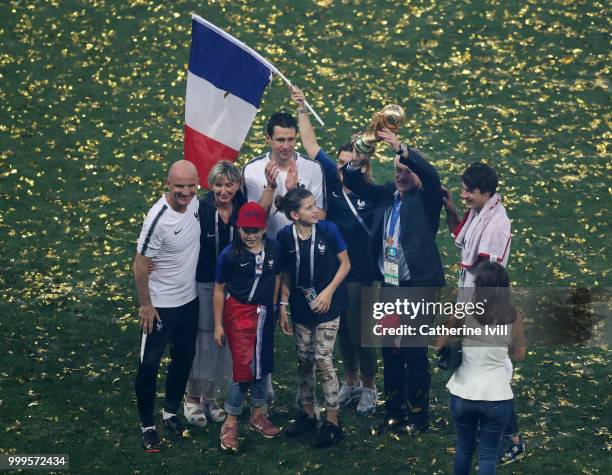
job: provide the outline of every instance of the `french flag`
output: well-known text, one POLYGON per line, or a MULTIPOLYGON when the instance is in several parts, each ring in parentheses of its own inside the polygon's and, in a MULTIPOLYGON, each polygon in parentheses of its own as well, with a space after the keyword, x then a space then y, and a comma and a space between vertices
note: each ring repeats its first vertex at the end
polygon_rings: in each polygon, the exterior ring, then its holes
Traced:
POLYGON ((196 165, 199 174, 201 186, 207 187, 207 178, 209 171, 216 162, 223 159, 234 161, 247 135, 259 107, 264 90, 271 80, 274 69, 267 61, 245 45, 219 28, 196 15, 192 15, 192 39, 187 80, 185 108, 184 143, 184 157, 196 165))

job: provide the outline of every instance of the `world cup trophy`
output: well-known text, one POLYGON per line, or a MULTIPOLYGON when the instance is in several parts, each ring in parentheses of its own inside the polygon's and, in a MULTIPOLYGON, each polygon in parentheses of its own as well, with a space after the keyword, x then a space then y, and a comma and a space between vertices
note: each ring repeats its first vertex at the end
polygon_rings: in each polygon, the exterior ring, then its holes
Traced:
POLYGON ((361 154, 372 155, 376 147, 376 142, 380 141, 376 133, 386 128, 396 134, 405 120, 405 113, 403 108, 396 104, 390 104, 385 106, 379 111, 374 113, 370 123, 365 132, 361 134, 353 141, 353 145, 356 151, 361 154))

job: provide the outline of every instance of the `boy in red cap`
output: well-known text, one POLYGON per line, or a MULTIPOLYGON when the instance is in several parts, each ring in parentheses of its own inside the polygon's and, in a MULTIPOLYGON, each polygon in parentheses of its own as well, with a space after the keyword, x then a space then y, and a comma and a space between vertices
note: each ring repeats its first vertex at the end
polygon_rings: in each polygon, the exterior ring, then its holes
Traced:
MULTIPOLYGON (((266 211, 256 202, 248 202, 239 209, 237 223, 240 237, 223 250, 218 259, 213 297, 215 326, 215 340, 218 345, 224 345, 226 337, 232 355, 233 375, 225 406, 227 417, 222 427, 220 437, 222 449, 235 452, 239 449, 237 417, 241 414, 246 393, 250 390, 252 407, 249 428, 258 432, 267 438, 277 437, 281 432, 265 415, 266 395, 266 377, 273 369, 274 333, 275 328, 274 307, 278 300, 281 269, 279 259, 280 255, 277 242, 264 238, 267 216, 266 211)), ((280 322, 283 332, 291 334, 286 315, 280 322)))

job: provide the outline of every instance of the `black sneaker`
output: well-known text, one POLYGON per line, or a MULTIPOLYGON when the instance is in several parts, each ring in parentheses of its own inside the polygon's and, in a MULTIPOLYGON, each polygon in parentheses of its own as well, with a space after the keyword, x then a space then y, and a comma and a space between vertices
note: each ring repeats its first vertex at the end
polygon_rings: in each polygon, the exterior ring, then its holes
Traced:
POLYGON ((411 423, 403 427, 403 429, 405 433, 414 437, 415 437, 427 431, 430 425, 426 424, 419 424, 411 423))
POLYGON ((142 432, 141 439, 141 444, 146 453, 156 453, 160 452, 161 444, 156 429, 152 428, 142 432))
MULTIPOLYGON (((518 444, 513 443, 511 439, 508 441, 510 442, 503 452, 503 454, 498 459, 498 465, 503 465, 515 462, 519 460, 525 456, 526 447, 524 440, 520 436, 518 444)), ((500 442, 500 446, 501 446, 505 438, 500 442)))
POLYGON ((328 421, 325 421, 322 425, 317 434, 315 442, 314 447, 318 448, 322 448, 329 447, 339 442, 343 437, 343 433, 342 428, 328 421))
POLYGON ((389 433, 406 433, 408 429, 409 423, 405 417, 387 417, 375 427, 371 431, 373 435, 379 435, 389 433))
POLYGON ((305 413, 301 412, 296 419, 291 421, 288 426, 284 429, 284 433, 289 437, 296 437, 306 433, 315 431, 317 428, 317 422, 315 417, 311 418, 305 413))
POLYGON ((178 416, 174 415, 169 418, 162 421, 167 430, 172 433, 175 437, 186 438, 190 436, 189 431, 185 429, 183 425, 178 416))

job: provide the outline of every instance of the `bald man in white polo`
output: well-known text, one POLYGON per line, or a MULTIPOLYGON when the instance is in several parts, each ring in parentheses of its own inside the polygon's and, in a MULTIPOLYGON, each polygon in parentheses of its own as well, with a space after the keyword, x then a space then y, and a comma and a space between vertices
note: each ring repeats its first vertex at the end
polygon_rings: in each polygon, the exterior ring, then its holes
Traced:
POLYGON ((139 366, 135 386, 142 433, 142 445, 146 452, 159 452, 160 440, 155 427, 154 408, 157 376, 161 358, 169 343, 171 361, 167 372, 165 400, 162 418, 165 426, 173 435, 181 437, 187 434, 176 413, 182 400, 195 352, 198 324, 198 304, 195 276, 200 243, 199 204, 196 196, 199 180, 197 170, 191 162, 182 160, 174 163, 170 168, 166 184, 168 190, 150 209, 145 219, 138 241, 133 270, 140 303, 139 315, 142 332, 139 366), (149 274, 149 268, 155 269, 149 274))

